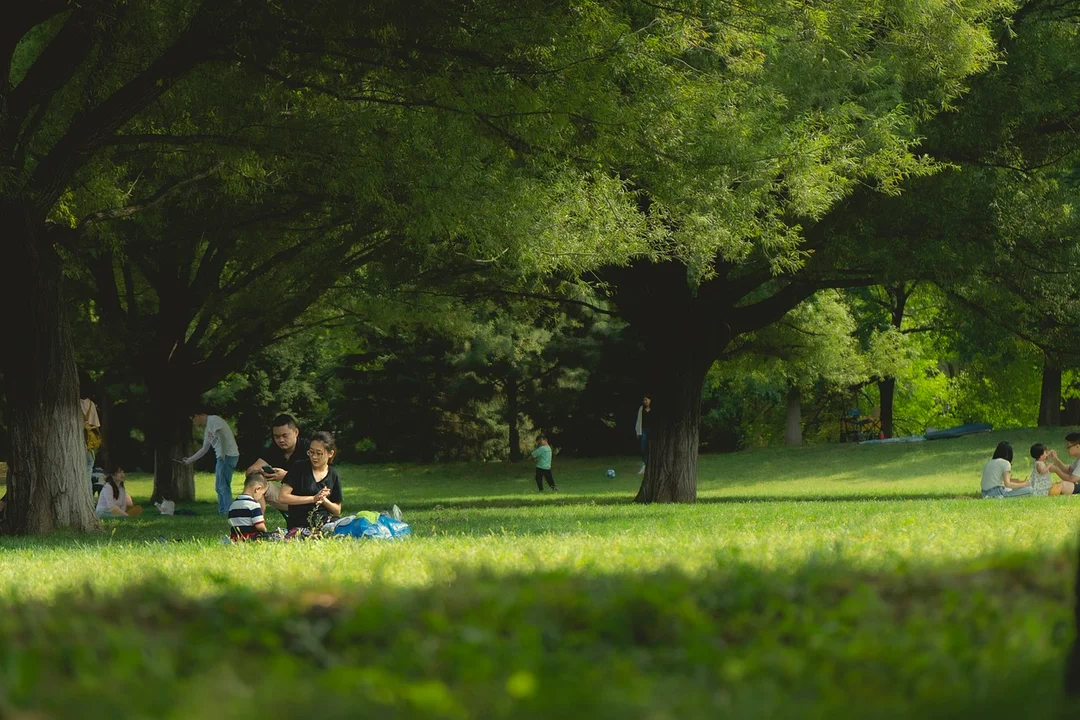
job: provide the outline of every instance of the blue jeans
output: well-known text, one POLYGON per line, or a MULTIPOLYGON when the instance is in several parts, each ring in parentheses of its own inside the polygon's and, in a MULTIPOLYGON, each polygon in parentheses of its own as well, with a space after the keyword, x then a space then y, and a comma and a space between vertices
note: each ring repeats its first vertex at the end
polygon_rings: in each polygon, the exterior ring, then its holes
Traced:
POLYGON ((1007 490, 1001 486, 982 491, 982 498, 993 498, 1004 499, 1016 497, 1032 496, 1032 486, 1027 486, 1019 489, 1007 490))
POLYGON ((222 515, 227 515, 233 499, 231 485, 234 471, 239 460, 239 456, 227 456, 217 458, 215 468, 216 488, 218 503, 218 512, 222 515))
POLYGON ((648 459, 648 430, 643 428, 640 437, 640 448, 642 464, 646 464, 648 459))

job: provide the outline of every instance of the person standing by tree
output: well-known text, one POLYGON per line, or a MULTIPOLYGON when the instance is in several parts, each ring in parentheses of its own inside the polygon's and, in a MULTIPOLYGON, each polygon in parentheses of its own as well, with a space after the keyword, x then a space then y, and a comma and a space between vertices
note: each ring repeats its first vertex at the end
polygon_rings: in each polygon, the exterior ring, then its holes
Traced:
POLYGON ((648 433, 650 424, 651 406, 651 398, 649 394, 645 394, 641 405, 638 412, 635 430, 639 440, 641 456, 641 464, 638 474, 643 474, 648 460, 648 433))
POLYGON ((300 436, 300 431, 295 418, 287 414, 279 414, 272 422, 271 433, 272 441, 261 450, 261 455, 246 469, 245 476, 257 472, 262 474, 269 482, 265 495, 265 502, 278 510, 288 519, 288 507, 279 501, 281 485, 292 465, 298 462, 307 462, 308 441, 300 436), (270 467, 273 471, 265 471, 265 467, 270 467))
POLYGON ((79 404, 84 426, 84 436, 86 448, 87 464, 87 478, 91 488, 93 488, 93 474, 96 452, 102 443, 100 418, 97 407, 92 398, 91 384, 88 377, 81 375, 80 380, 80 397, 79 404))
POLYGON ((180 461, 189 466, 205 455, 209 449, 213 448, 216 457, 215 476, 215 488, 217 493, 219 514, 226 515, 233 500, 231 486, 233 473, 239 460, 239 453, 236 441, 231 428, 220 416, 209 414, 206 408, 200 406, 190 418, 195 426, 204 428, 204 437, 202 447, 194 454, 180 461))

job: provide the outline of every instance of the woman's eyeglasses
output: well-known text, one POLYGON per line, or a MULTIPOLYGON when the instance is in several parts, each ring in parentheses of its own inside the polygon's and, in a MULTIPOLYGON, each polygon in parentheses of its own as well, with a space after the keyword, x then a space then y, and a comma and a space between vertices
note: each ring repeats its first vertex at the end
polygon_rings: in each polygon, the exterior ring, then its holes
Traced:
POLYGON ((307 455, 314 458, 323 457, 327 455, 326 451, 317 450, 313 450, 309 449, 307 452, 307 455))

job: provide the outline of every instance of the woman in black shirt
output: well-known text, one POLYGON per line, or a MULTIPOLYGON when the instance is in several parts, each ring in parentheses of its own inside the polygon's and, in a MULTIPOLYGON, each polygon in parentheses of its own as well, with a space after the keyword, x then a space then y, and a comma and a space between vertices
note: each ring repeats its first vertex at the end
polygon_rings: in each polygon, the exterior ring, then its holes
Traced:
POLYGON ((307 453, 310 462, 294 464, 284 478, 278 502, 288 507, 288 527, 320 527, 331 516, 341 516, 342 500, 340 478, 331 464, 336 452, 336 446, 332 433, 321 431, 312 435, 307 453))

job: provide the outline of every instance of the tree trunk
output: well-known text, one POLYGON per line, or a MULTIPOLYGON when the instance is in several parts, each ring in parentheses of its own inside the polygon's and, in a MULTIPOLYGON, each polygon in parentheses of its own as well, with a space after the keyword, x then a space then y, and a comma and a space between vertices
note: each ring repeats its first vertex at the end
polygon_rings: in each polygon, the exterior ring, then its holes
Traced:
POLYGON ((170 384, 163 388, 151 386, 151 411, 155 425, 151 440, 154 450, 154 479, 153 500, 158 501, 166 499, 176 502, 189 502, 195 499, 194 473, 192 467, 174 461, 189 455, 192 443, 192 426, 187 410, 189 404, 180 393, 171 392, 178 386, 170 384))
POLYGON ((651 418, 648 430, 648 459, 643 480, 635 501, 643 503, 696 503, 696 489, 701 399, 705 376, 710 363, 699 349, 687 348, 685 339, 682 347, 660 344, 656 350, 649 350, 650 365, 653 369, 650 373, 651 418))
POLYGON ((801 414, 801 395, 800 391, 797 387, 791 386, 787 394, 787 406, 785 440, 785 445, 790 446, 801 446, 803 440, 801 426, 802 421, 801 414))
POLYGON ((882 380, 878 383, 880 400, 880 423, 881 431, 886 438, 891 438, 894 434, 894 405, 896 378, 889 377, 882 380))
POLYGON ((29 209, 8 204, 0 214, 4 218, 7 237, 3 279, 7 341, 3 362, 11 448, 8 466, 8 504, 2 531, 6 534, 43 534, 62 527, 86 532, 100 527, 94 510, 81 417, 78 407, 79 391, 72 336, 61 286, 63 267, 45 234, 44 224, 36 220, 29 209))
POLYGON ((520 431, 518 422, 519 416, 519 389, 516 378, 508 378, 505 385, 507 420, 509 428, 508 438, 509 446, 509 454, 511 462, 520 462, 523 457, 521 447, 520 431))
POLYGON ((1061 398, 1062 370, 1060 364, 1048 358, 1044 358, 1039 413, 1037 425, 1041 427, 1055 426, 1061 426, 1061 398))
POLYGON ((1061 418, 1061 424, 1064 426, 1075 426, 1080 425, 1080 398, 1072 397, 1066 400, 1064 409, 1061 418))

